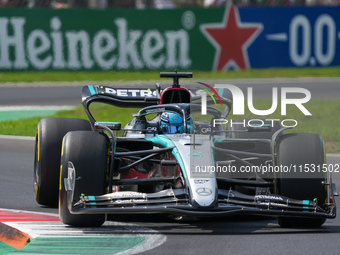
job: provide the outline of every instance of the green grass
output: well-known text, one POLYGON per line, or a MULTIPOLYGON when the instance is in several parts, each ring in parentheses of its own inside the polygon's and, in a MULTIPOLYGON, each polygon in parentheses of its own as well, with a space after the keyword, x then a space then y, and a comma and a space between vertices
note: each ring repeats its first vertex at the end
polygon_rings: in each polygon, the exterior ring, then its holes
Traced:
MULTIPOLYGON (((54 71, 49 72, 45 71, 27 72, 2 72, 0 75, 0 82, 36 82, 51 81, 55 82, 68 81, 114 81, 157 80, 158 78, 159 69, 154 71, 136 71, 132 72, 126 71, 116 71, 80 72, 76 71, 74 72, 54 71)), ((256 69, 235 71, 221 72, 193 71, 194 75, 194 78, 217 79, 228 79, 251 78, 271 78, 284 77, 288 78, 307 77, 340 77, 340 67, 324 67, 320 68, 283 68, 279 69, 275 68, 271 69, 256 69)), ((163 71, 174 71, 172 70, 160 70, 163 71)))
MULTIPOLYGON (((322 136, 326 143, 326 151, 329 153, 340 153, 340 132, 337 130, 340 125, 340 118, 334 117, 334 114, 340 112, 340 105, 338 100, 315 99, 303 105, 312 113, 312 116, 304 116, 299 109, 292 105, 287 105, 287 116, 281 116, 280 106, 274 114, 267 116, 261 116, 264 119, 280 119, 281 121, 287 119, 294 119, 298 122, 298 126, 286 132, 301 132, 316 133, 322 136)), ((121 122, 123 127, 132 119, 132 113, 136 113, 139 109, 132 109, 112 107, 112 106, 97 105, 93 107, 92 111, 95 117, 99 121, 117 121, 121 122)), ((29 118, 15 121, 0 122, 0 134, 5 135, 35 136, 36 127, 41 118, 29 118)), ((56 114, 49 116, 52 117, 60 117, 79 118, 88 119, 82 107, 80 106, 72 110, 67 110, 61 111, 56 114)), ((271 104, 271 100, 258 100, 254 102, 254 107, 257 109, 262 110, 270 108, 271 104)), ((245 111, 245 116, 240 117, 242 118, 247 118, 258 119, 259 116, 254 116, 249 112, 245 111)), ((232 120, 240 119, 239 116, 234 116, 230 114, 227 119, 234 119, 232 120)), ((292 125, 295 123, 286 121, 284 125, 292 125)))

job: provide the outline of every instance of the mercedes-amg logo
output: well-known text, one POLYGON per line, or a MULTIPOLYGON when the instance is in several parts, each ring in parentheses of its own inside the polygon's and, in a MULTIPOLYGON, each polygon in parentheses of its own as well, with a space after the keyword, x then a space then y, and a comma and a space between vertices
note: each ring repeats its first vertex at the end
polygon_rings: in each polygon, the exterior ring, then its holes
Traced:
POLYGON ((179 118, 177 116, 173 116, 172 120, 175 121, 177 121, 179 118))
POLYGON ((196 190, 197 194, 201 195, 202 196, 208 196, 212 194, 212 190, 211 190, 208 188, 200 188, 196 190))

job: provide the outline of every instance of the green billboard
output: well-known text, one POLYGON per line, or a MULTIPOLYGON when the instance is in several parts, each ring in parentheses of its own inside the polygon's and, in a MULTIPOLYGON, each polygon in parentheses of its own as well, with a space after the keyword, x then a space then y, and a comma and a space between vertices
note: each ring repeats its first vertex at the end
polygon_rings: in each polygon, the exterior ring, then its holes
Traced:
POLYGON ((288 8, 280 7, 272 8, 232 7, 206 9, 202 8, 161 10, 149 9, 142 10, 122 9, 93 10, 89 9, 66 9, 62 10, 44 9, 0 9, 0 70, 134 70, 186 70, 217 70, 284 67, 325 66, 340 65, 340 43, 339 30, 340 24, 339 7, 310 7, 288 8))
POLYGON ((21 9, 0 9, 0 70, 128 70, 188 68, 201 69, 209 69, 209 65, 201 63, 194 64, 192 56, 196 54, 210 55, 206 53, 207 43, 202 43, 203 36, 196 27, 195 13, 189 10, 103 10, 53 10, 33 9, 29 10, 21 9))

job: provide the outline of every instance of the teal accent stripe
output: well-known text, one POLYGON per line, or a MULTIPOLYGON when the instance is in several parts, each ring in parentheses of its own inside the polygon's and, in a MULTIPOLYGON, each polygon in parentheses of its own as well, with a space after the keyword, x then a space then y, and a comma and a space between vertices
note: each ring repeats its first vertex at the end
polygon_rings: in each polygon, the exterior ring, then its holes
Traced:
POLYGON ((103 124, 122 124, 119 122, 98 122, 96 123, 103 124))
POLYGON ((223 97, 223 91, 224 89, 223 88, 219 88, 218 91, 218 95, 221 97, 223 97))
POLYGON ((160 144, 167 148, 168 147, 173 147, 175 146, 171 140, 165 136, 163 135, 157 135, 159 136, 155 136, 150 138, 145 138, 145 139, 153 142, 156 143, 160 144))
POLYGON ((187 178, 186 171, 184 170, 185 168, 182 160, 179 154, 179 152, 177 148, 174 148, 172 152, 172 153, 175 157, 179 164, 181 169, 182 169, 182 172, 185 178, 187 178))
POLYGON ((226 139, 216 139, 215 141, 214 139, 214 144, 220 142, 222 142, 226 139))
MULTIPOLYGON (((303 200, 303 205, 309 205, 310 204, 309 200, 303 200)), ((309 209, 309 206, 303 206, 304 209, 309 209)), ((308 210, 306 211, 302 211, 305 212, 310 212, 308 210)))
MULTIPOLYGON (((165 136, 163 135, 159 135, 151 138, 145 138, 145 139, 158 144, 162 145, 167 148, 168 147, 173 147, 175 146, 171 140, 165 136)), ((185 178, 187 178, 186 172, 184 166, 184 164, 180 155, 177 148, 172 149, 172 153, 179 164, 182 172, 185 178)))
POLYGON ((88 85, 88 87, 91 93, 91 95, 95 95, 96 93, 95 89, 94 89, 93 85, 88 85))
MULTIPOLYGON (((93 196, 88 196, 88 198, 90 201, 94 201, 95 199, 95 197, 93 196)), ((90 205, 96 205, 96 202, 90 202, 90 205)), ((96 206, 91 206, 91 208, 96 208, 96 206)))

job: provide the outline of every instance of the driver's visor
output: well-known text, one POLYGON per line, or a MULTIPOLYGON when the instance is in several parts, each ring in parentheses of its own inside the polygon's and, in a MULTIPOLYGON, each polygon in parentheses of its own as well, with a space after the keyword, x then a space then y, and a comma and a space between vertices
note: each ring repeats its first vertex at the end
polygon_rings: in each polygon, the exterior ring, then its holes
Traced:
POLYGON ((166 134, 170 134, 181 133, 183 132, 183 128, 181 124, 181 126, 171 125, 163 125, 165 126, 161 126, 161 131, 166 134))

